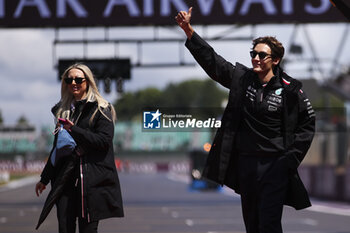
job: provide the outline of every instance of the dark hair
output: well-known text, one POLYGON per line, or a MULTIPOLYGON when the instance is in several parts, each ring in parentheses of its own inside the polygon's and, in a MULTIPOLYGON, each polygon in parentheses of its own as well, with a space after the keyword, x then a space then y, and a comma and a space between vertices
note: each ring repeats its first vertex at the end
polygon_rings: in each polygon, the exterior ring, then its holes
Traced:
POLYGON ((255 48, 257 44, 265 44, 269 46, 271 50, 271 56, 274 58, 279 58, 282 60, 284 53, 285 50, 281 42, 278 41, 275 37, 269 36, 264 36, 266 37, 261 37, 257 38, 252 41, 253 46, 253 50, 255 48))

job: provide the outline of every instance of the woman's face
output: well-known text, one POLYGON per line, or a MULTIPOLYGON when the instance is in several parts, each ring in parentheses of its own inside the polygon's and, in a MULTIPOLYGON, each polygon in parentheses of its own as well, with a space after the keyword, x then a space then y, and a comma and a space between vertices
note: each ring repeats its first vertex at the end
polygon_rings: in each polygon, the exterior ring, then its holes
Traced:
POLYGON ((68 84, 67 83, 69 92, 73 94, 75 98, 76 101, 81 100, 85 98, 87 93, 88 83, 87 79, 86 79, 84 74, 81 70, 73 68, 74 69, 69 70, 68 75, 67 74, 68 79, 72 79, 74 80, 68 80, 71 81, 70 84, 68 84), (82 78, 82 82, 80 83, 76 83, 78 82, 74 79, 80 79, 82 78))

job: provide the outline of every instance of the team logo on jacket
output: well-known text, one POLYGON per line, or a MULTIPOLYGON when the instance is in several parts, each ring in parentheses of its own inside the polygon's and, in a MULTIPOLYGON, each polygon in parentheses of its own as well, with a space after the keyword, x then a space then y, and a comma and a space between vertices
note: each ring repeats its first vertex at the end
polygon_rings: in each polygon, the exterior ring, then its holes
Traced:
POLYGON ((280 95, 281 95, 283 88, 278 88, 280 89, 275 90, 275 94, 279 96, 280 95))
POLYGON ((157 111, 147 111, 143 112, 143 128, 146 129, 157 129, 161 128, 161 123, 160 116, 163 114, 159 112, 159 108, 157 111))

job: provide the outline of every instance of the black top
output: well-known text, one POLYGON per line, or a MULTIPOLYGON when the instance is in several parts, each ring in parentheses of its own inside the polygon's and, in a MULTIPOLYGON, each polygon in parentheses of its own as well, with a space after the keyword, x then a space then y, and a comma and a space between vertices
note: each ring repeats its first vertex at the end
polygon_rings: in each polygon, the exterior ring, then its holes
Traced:
POLYGON ((248 86, 245 91, 243 101, 243 115, 237 136, 236 147, 240 154, 259 154, 257 155, 280 153, 284 151, 282 128, 282 94, 283 88, 278 77, 274 76, 267 84, 261 84, 257 76, 248 86))
POLYGON ((72 104, 71 105, 71 116, 72 114, 71 118, 74 123, 77 120, 83 109, 85 104, 86 104, 87 100, 88 99, 82 99, 84 100, 75 101, 74 100, 72 104))

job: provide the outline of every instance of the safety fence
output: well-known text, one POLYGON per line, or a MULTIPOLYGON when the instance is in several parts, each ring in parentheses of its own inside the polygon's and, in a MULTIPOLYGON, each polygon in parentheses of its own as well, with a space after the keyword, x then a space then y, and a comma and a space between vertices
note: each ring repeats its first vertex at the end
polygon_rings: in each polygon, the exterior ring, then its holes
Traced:
MULTIPOLYGON (((319 166, 303 165, 298 169, 301 178, 303 181, 310 195, 317 198, 330 200, 343 201, 350 201, 350 166, 346 167, 324 166, 319 166)), ((116 159, 115 162, 118 172, 131 173, 152 174, 164 172, 187 174, 190 176, 192 165, 191 160, 171 161, 156 162, 148 161, 133 161, 116 159)), ((7 161, 0 161, 0 175, 7 176, 12 173, 40 173, 45 165, 45 161, 34 161, 18 162, 9 160, 7 161)))

